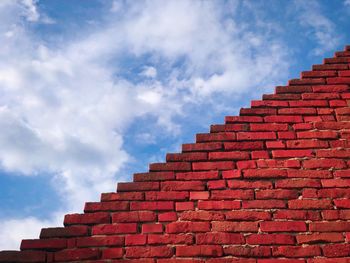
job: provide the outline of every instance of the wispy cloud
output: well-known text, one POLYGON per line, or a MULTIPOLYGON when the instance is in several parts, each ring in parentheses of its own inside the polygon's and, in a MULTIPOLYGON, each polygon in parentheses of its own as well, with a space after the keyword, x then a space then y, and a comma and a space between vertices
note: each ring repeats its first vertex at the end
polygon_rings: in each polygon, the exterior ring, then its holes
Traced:
POLYGON ((340 42, 341 38, 337 31, 335 24, 326 15, 322 10, 321 6, 319 2, 314 0, 306 1, 299 0, 291 2, 294 4, 297 9, 297 14, 299 14, 299 22, 303 27, 307 29, 307 33, 308 37, 312 38, 316 41, 316 46, 313 52, 316 56, 326 52, 334 49, 340 42))

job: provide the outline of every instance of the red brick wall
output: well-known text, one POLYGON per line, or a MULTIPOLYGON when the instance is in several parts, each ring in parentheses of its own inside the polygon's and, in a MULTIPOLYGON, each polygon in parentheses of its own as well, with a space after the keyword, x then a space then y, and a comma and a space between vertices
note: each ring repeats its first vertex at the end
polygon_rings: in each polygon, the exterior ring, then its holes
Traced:
POLYGON ((84 214, 67 214, 64 220, 65 227, 42 229, 40 239, 22 240, 21 251, 0 251, 0 262, 77 262, 200 263, 204 262, 215 263, 346 263, 350 262, 350 155, 350 108, 347 103, 350 98, 350 46, 343 52, 337 52, 334 58, 325 59, 323 65, 314 65, 312 71, 302 72, 300 79, 290 80, 288 86, 277 87, 275 94, 264 95, 262 100, 252 101, 251 108, 241 109, 240 116, 227 116, 224 124, 212 125, 209 133, 196 135, 196 143, 184 144, 181 153, 167 154, 166 163, 151 164, 148 173, 134 174, 134 182, 118 184, 117 193, 103 193, 100 202, 86 203, 84 214))

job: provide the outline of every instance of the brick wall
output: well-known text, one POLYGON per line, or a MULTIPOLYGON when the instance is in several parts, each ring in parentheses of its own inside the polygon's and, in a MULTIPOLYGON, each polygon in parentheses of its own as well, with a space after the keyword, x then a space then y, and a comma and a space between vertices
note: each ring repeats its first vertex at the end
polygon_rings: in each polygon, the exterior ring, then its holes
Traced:
POLYGON ((323 65, 314 65, 312 71, 301 72, 301 79, 290 80, 287 86, 276 87, 275 94, 264 95, 262 100, 252 101, 251 108, 242 108, 239 116, 227 116, 224 124, 212 125, 209 133, 197 134, 195 143, 183 144, 181 153, 169 153, 166 157, 166 163, 150 163, 149 172, 134 174, 134 182, 118 183, 117 193, 103 193, 100 202, 86 202, 84 213, 65 215, 64 227, 42 229, 39 239, 22 240, 21 251, 0 251, 0 262, 48 262, 187 263, 350 263, 350 141, 350 108, 347 103, 350 98, 350 47, 336 53, 334 58, 325 59, 323 65))

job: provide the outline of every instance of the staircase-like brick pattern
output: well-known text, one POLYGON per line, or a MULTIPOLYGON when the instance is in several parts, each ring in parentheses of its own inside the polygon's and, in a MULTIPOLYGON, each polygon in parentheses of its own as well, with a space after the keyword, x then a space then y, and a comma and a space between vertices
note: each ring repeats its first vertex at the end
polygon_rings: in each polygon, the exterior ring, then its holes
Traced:
POLYGON ((149 172, 134 174, 134 182, 118 183, 117 193, 103 193, 100 202, 86 202, 84 213, 65 215, 64 227, 42 229, 39 239, 22 240, 21 251, 0 251, 0 262, 68 262, 163 263, 350 263, 350 129, 350 67, 350 45, 344 51, 336 53, 334 58, 326 58, 323 65, 314 65, 312 71, 301 72, 301 79, 290 80, 287 86, 276 87, 275 94, 264 95, 262 100, 252 101, 251 108, 242 108, 239 116, 227 116, 224 124, 212 125, 209 133, 197 134, 195 143, 183 144, 181 153, 171 153, 166 155, 166 163, 150 163, 149 172))

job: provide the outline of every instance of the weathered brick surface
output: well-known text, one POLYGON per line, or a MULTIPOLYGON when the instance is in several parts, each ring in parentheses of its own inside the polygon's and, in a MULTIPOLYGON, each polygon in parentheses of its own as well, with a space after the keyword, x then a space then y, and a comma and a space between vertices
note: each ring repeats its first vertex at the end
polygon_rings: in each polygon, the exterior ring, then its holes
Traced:
POLYGON ((22 240, 21 251, 0 251, 0 262, 65 262, 172 263, 350 263, 350 66, 350 45, 345 51, 337 52, 335 57, 326 59, 322 65, 314 65, 311 71, 302 71, 300 79, 290 80, 287 86, 277 86, 274 94, 264 94, 261 100, 252 101, 251 108, 242 108, 238 116, 226 116, 225 123, 211 125, 209 132, 196 135, 196 142, 182 144, 182 152, 166 154, 166 162, 150 164, 149 171, 133 174, 133 182, 120 182, 115 193, 102 193, 100 202, 86 202, 83 213, 65 215, 64 227, 43 228, 39 238, 22 240))

